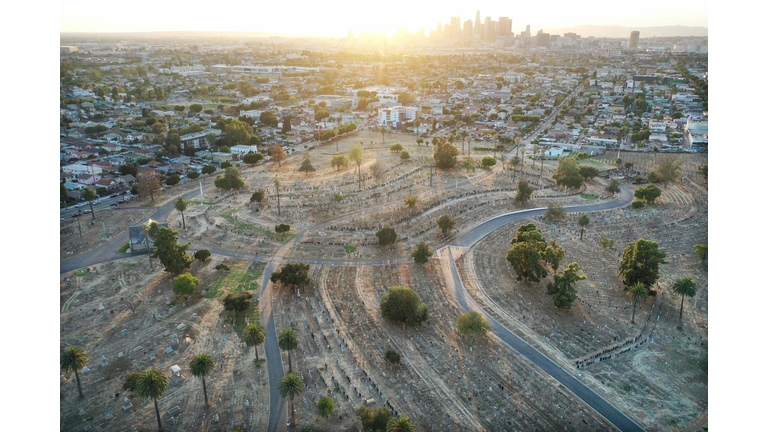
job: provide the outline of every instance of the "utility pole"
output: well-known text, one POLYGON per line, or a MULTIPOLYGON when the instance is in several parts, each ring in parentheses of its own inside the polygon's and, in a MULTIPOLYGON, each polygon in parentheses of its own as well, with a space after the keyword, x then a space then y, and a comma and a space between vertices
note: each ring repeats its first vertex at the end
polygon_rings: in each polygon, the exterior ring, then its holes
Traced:
POLYGON ((75 216, 76 219, 78 223, 78 228, 80 236, 81 239, 82 237, 82 233, 81 226, 79 220, 79 216, 75 216))

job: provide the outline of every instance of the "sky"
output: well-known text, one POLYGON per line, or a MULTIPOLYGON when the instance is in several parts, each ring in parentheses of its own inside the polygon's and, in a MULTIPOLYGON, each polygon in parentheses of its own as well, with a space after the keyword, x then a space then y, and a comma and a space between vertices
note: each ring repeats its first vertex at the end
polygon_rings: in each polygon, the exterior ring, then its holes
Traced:
POLYGON ((222 3, 189 1, 175 2, 136 0, 130 3, 87 0, 70 0, 60 7, 60 32, 136 32, 159 31, 257 31, 298 36, 320 36, 345 37, 348 30, 361 31, 385 30, 389 36, 403 26, 413 33, 422 27, 427 35, 439 22, 448 23, 451 16, 459 15, 462 21, 475 18, 476 10, 480 10, 483 22, 487 15, 496 21, 500 15, 513 19, 513 32, 518 33, 529 23, 533 31, 582 25, 613 25, 646 27, 675 25, 708 27, 708 5, 705 1, 695 2, 676 0, 644 0, 640 2, 605 0, 589 0, 581 2, 554 0, 526 4, 506 1, 468 1, 447 0, 436 2, 422 2, 411 0, 393 0, 378 2, 354 0, 299 1, 281 2, 235 1, 222 3))

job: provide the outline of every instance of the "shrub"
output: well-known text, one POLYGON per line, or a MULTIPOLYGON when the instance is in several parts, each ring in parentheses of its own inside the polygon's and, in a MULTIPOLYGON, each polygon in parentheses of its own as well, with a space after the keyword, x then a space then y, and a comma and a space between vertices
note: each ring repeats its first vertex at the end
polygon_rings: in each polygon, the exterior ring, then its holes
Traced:
POLYGON ((217 270, 229 271, 230 269, 230 268, 227 264, 223 263, 219 263, 215 268, 217 270))
POLYGON ((210 251, 209 251, 205 249, 198 251, 194 253, 194 258, 199 261, 202 262, 209 258, 211 255, 210 251))
POLYGON ((388 349, 385 354, 385 359, 392 364, 399 364, 401 360, 401 357, 399 353, 392 349, 388 349))
POLYGON ((632 207, 635 209, 639 209, 644 207, 645 203, 642 201, 633 201, 632 203, 632 207))
POLYGON ((392 286, 386 295, 382 300, 380 306, 382 314, 385 318, 393 321, 410 325, 418 325, 428 318, 428 312, 425 304, 420 302, 420 298, 416 292, 409 288, 401 286, 392 286))

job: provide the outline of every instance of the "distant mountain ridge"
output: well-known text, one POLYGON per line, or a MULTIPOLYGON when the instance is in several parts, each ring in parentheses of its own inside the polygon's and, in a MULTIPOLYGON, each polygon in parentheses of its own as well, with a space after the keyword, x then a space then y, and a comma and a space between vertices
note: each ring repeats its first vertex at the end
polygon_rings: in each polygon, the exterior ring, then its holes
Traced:
POLYGON ((595 37, 618 38, 629 38, 631 31, 640 31, 640 39, 654 37, 708 37, 708 28, 700 26, 682 26, 678 25, 674 26, 639 27, 611 26, 581 25, 567 28, 543 28, 544 32, 551 34, 563 34, 567 32, 573 32, 583 37, 593 36, 595 37))

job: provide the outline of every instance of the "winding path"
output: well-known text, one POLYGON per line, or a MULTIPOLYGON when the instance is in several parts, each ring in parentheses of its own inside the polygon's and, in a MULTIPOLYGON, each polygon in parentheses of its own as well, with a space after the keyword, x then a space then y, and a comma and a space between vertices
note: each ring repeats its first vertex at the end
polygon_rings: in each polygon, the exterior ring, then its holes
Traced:
MULTIPOLYGON (((481 309, 468 294, 460 279, 453 256, 453 248, 468 248, 493 231, 511 222, 543 214, 546 208, 535 208, 504 214, 483 222, 461 235, 437 252, 443 262, 443 268, 447 284, 452 287, 459 302, 466 310, 477 310, 486 317, 493 333, 567 388, 622 431, 643 431, 636 423, 578 380, 496 321, 481 309)), ((373 213, 381 208, 359 210, 332 221, 327 221, 299 232, 293 239, 285 244, 271 257, 204 246, 193 241, 190 250, 206 248, 214 254, 255 261, 268 262, 262 277, 260 297, 261 316, 265 322, 266 338, 264 346, 268 371, 270 395, 270 411, 267 431, 272 432, 285 429, 281 424, 285 402, 278 393, 278 384, 284 374, 281 352, 277 344, 277 336, 272 308, 270 281, 271 274, 279 265, 289 262, 302 262, 314 265, 354 265, 359 266, 407 263, 412 261, 411 256, 402 257, 360 260, 340 260, 285 257, 285 253, 309 231, 363 213, 373 213)), ((127 233, 118 236, 104 245, 79 257, 60 263, 60 274, 80 268, 130 256, 115 251, 127 241, 127 233)), ((617 208, 632 202, 633 194, 626 186, 622 186, 619 196, 614 200, 600 204, 566 207, 567 212, 590 212, 617 208)), ((151 218, 164 222, 173 209, 173 200, 158 208, 151 218)), ((200 191, 193 190, 184 194, 185 199, 193 199, 200 191)))

